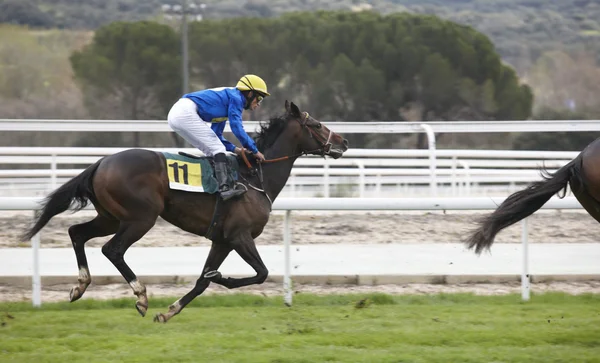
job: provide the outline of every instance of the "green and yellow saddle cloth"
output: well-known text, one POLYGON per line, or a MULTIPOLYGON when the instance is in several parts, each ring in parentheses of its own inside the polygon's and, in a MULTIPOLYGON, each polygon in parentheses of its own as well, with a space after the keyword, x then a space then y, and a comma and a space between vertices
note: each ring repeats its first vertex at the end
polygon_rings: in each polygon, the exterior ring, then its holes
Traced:
MULTIPOLYGON (((212 158, 206 157, 202 157, 196 158, 167 152, 163 152, 166 162, 166 167, 168 172, 169 186, 172 189, 193 192, 202 192, 212 194, 218 192, 218 185, 214 171, 212 158)), ((230 178, 236 182, 238 179, 238 163, 235 155, 228 154, 227 157, 230 168, 230 178)))

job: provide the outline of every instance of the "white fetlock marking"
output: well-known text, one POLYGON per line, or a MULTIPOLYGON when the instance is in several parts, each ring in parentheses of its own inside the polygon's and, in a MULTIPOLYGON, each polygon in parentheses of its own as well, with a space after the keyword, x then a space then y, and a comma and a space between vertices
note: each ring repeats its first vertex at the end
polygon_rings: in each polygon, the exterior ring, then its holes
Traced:
POLYGON ((129 283, 134 293, 134 294, 139 295, 137 294, 145 293, 146 290, 144 285, 136 279, 137 280, 134 280, 129 283))
POLYGON ((78 280, 82 282, 86 282, 90 280, 90 276, 89 271, 87 268, 82 267, 79 271, 79 278, 78 280))
POLYGON ((170 305, 169 307, 169 311, 172 312, 178 313, 181 309, 181 305, 180 300, 177 300, 177 301, 170 305))

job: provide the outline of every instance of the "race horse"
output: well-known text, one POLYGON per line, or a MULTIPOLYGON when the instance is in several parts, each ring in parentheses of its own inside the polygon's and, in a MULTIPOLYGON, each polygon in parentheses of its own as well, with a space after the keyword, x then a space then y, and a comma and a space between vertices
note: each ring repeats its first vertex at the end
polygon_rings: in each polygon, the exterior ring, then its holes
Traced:
POLYGON ((141 149, 129 149, 103 158, 51 193, 42 203, 42 209, 34 224, 22 237, 27 241, 42 229, 52 217, 69 209, 80 210, 91 201, 98 215, 90 221, 71 226, 68 231, 75 253, 79 270, 78 284, 70 290, 70 302, 80 299, 92 281, 84 249, 85 242, 93 238, 115 234, 102 248, 102 252, 115 266, 130 286, 137 297, 136 308, 143 317, 149 308, 146 288, 123 259, 128 248, 146 234, 154 225, 159 216, 168 222, 190 233, 205 237, 209 231, 212 244, 202 272, 191 291, 169 306, 167 314, 158 313, 153 320, 157 322, 166 322, 179 312, 213 282, 231 289, 264 282, 269 274, 257 250, 254 239, 261 234, 269 219, 272 203, 284 187, 297 157, 306 154, 329 156, 337 160, 348 148, 348 141, 291 103, 285 101, 285 114, 262 125, 256 137, 256 144, 267 160, 260 164, 244 155, 237 157, 244 160, 239 167, 240 180, 244 181, 248 191, 238 198, 223 202, 217 194, 181 191, 169 188, 168 171, 163 153, 141 149), (217 270, 233 249, 256 271, 256 276, 241 278, 223 277, 217 270), (220 204, 219 215, 214 210, 220 204))
POLYGON ((568 184, 576 198, 585 209, 596 221, 600 222, 600 137, 587 146, 577 157, 554 173, 549 173, 545 168, 541 168, 543 180, 532 183, 526 188, 511 195, 492 213, 478 221, 479 227, 471 232, 465 242, 469 249, 475 249, 475 253, 479 254, 485 250, 489 250, 497 234, 503 229, 529 216, 542 207, 553 195, 563 190, 563 198, 568 184))

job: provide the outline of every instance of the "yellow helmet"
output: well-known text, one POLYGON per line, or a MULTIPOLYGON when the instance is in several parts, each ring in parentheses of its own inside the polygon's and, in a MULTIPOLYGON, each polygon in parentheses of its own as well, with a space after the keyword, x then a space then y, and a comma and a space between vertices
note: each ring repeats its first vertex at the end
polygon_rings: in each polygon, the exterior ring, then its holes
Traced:
POLYGON ((266 96, 270 96, 267 90, 267 86, 263 79, 255 75, 248 74, 241 77, 236 86, 240 91, 256 91, 266 96))

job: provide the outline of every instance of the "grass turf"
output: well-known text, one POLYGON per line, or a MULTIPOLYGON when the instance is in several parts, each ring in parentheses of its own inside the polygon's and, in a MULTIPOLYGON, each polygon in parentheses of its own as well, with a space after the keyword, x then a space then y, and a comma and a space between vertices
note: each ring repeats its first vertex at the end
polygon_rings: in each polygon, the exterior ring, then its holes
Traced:
POLYGON ((532 296, 532 302, 522 303, 519 295, 477 296, 470 294, 445 294, 421 296, 370 294, 316 296, 312 295, 296 295, 293 308, 284 307, 281 297, 268 298, 250 295, 214 295, 200 297, 167 324, 152 323, 152 316, 158 312, 164 312, 175 299, 155 298, 150 300, 150 309, 146 318, 141 318, 133 307, 134 299, 98 301, 85 299, 72 304, 66 303, 44 304, 41 309, 32 308, 29 303, 0 303, 0 362, 173 362, 482 362, 600 362, 600 295, 573 295, 550 293, 532 296))

